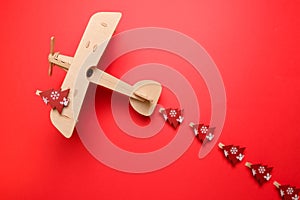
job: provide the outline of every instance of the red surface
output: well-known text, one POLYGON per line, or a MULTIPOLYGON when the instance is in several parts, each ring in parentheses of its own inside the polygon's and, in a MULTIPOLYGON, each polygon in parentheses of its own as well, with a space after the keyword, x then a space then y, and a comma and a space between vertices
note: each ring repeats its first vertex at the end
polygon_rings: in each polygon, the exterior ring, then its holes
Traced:
MULTIPOLYGON (((281 199, 272 183, 276 179, 279 183, 300 186, 299 153, 300 125, 300 86, 299 82, 300 74, 300 26, 299 1, 225 1, 164 1, 104 1, 100 0, 86 1, 18 1, 11 0, 2 3, 1 8, 1 100, 2 105, 0 155, 0 199, 200 199, 281 199), (226 160, 216 146, 206 158, 199 160, 197 156, 200 145, 196 140, 184 155, 170 166, 155 172, 144 174, 129 174, 110 169, 92 157, 84 147, 76 133, 69 139, 63 138, 51 124, 49 118, 49 108, 34 94, 36 89, 46 89, 60 86, 65 73, 55 68, 52 78, 47 77, 47 56, 49 52, 49 38, 54 34, 57 38, 56 50, 66 54, 73 55, 90 16, 97 11, 122 11, 123 17, 117 29, 117 33, 137 27, 153 26, 169 28, 179 31, 193 38, 205 47, 216 63, 223 77, 227 95, 227 115, 224 129, 219 141, 224 143, 246 146, 245 161, 256 163, 261 162, 273 167, 273 176, 270 183, 260 186, 254 180, 246 167, 240 164, 233 168, 226 160)), ((181 67, 164 54, 156 57, 149 53, 137 52, 121 58, 117 63, 124 66, 121 70, 113 65, 107 70, 118 77, 138 63, 157 62, 172 63, 185 74, 190 68, 181 67)), ((167 142, 175 132, 166 131, 169 137, 162 137, 158 144, 167 142)), ((115 143, 125 148, 128 143, 112 136, 115 143)), ((167 92, 162 95, 162 101, 166 101, 173 95, 167 92)), ((109 102, 109 90, 100 102, 109 102)), ((137 145, 133 150, 139 151, 142 145, 137 145)), ((195 77, 188 77, 190 81, 195 81, 195 77)), ((203 116, 205 124, 209 116, 203 116)), ((109 107, 102 111, 109 113, 109 107)), ((202 108, 209 113, 210 108, 202 108)), ((136 119, 138 123, 143 123, 141 119, 136 119)))

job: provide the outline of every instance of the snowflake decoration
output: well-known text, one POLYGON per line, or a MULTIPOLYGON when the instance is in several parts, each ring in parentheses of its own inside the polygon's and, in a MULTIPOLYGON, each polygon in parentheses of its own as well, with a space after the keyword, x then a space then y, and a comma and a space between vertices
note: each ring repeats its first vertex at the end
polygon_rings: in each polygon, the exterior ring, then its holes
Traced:
POLYGON ((286 191, 288 195, 289 193, 289 195, 293 194, 294 191, 293 188, 289 187, 288 188, 286 191))
POLYGON ((207 136, 206 134, 206 138, 208 141, 212 141, 214 137, 215 136, 211 133, 210 132, 207 136))
POLYGON ((237 148, 233 146, 230 151, 232 155, 233 154, 235 154, 239 151, 238 150, 237 148))
POLYGON ((197 129, 194 128, 193 131, 195 136, 197 137, 199 133, 197 129))
POLYGON ((42 97, 43 100, 46 105, 50 102, 49 101, 47 97, 42 97))
POLYGON ((66 106, 68 105, 69 101, 65 96, 61 102, 60 100, 60 104, 66 106))
POLYGON ((183 116, 179 116, 176 120, 177 121, 180 123, 182 123, 184 119, 184 117, 183 116))
POLYGON ((175 117, 177 114, 176 110, 171 110, 169 114, 170 114, 171 117, 175 117))
POLYGON ((282 198, 285 194, 283 190, 281 188, 280 190, 280 195, 282 198))
POLYGON ((244 157, 244 155, 240 153, 236 158, 240 161, 242 161, 244 157))
POLYGON ((166 122, 168 119, 168 117, 166 113, 163 113, 163 117, 166 122))
POLYGON ((224 153, 225 157, 228 157, 229 154, 228 151, 224 150, 224 153))
POLYGON ((60 95, 58 92, 59 91, 52 91, 50 97, 54 100, 58 100, 58 99, 60 95))
POLYGON ((266 171, 264 167, 262 166, 261 165, 258 169, 258 171, 260 174, 264 174, 265 170, 266 171))
POLYGON ((269 181, 271 179, 272 175, 271 175, 268 173, 264 176, 265 180, 269 181))
POLYGON ((202 134, 206 134, 208 131, 208 127, 206 126, 202 126, 200 130, 202 134))

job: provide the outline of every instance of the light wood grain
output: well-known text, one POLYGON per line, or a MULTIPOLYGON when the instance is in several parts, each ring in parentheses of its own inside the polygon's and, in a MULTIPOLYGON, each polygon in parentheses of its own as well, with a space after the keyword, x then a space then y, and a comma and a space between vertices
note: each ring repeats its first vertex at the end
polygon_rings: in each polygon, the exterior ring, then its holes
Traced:
MULTIPOLYGON (((59 54, 58 52, 57 52, 53 54, 49 54, 48 59, 48 60, 50 63, 50 65, 54 65, 54 64, 67 71, 70 67, 73 59, 73 57, 68 56, 59 54)), ((53 74, 52 73, 52 67, 51 69, 51 73, 49 75, 53 74)))
POLYGON ((121 13, 115 12, 100 12, 93 15, 90 20, 85 31, 76 51, 74 58, 73 58, 63 83, 61 87, 62 90, 70 89, 69 97, 70 101, 69 105, 62 111, 62 115, 59 114, 57 110, 51 110, 50 114, 50 118, 53 124, 65 137, 69 138, 72 134, 75 127, 82 104, 89 82, 87 79, 85 80, 81 78, 82 74, 78 73, 82 70, 82 65, 89 54, 95 52, 95 48, 99 47, 97 54, 93 61, 94 66, 96 66, 105 49, 107 44, 113 33, 121 17, 121 13), (75 82, 80 80, 81 80, 80 85, 75 82), (104 23, 106 24, 106 26, 100 25, 104 23))
POLYGON ((94 67, 90 68, 91 76, 87 77, 88 81, 115 91, 128 96, 130 103, 134 110, 142 115, 146 116, 150 116, 153 112, 156 106, 162 90, 161 84, 157 82, 149 80, 144 80, 138 82, 132 86, 121 80, 109 74, 94 67))

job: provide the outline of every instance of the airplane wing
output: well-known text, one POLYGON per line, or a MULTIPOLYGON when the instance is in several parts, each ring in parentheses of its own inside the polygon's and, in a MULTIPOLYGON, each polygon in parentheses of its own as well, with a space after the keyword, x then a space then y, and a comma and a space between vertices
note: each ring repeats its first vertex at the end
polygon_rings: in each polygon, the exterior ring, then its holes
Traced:
POLYGON ((50 119, 53 124, 65 137, 70 138, 74 130, 85 95, 89 84, 89 82, 86 77, 86 71, 92 66, 97 66, 98 63, 109 41, 112 36, 121 17, 121 13, 117 12, 100 12, 93 15, 90 19, 86 29, 81 40, 77 49, 74 57, 61 87, 61 90, 70 89, 69 96, 67 97, 71 100, 67 108, 66 106, 60 115, 57 110, 51 110, 50 115, 50 119), (87 57, 92 54, 93 59, 89 59, 88 63, 85 62, 87 57), (75 83, 80 80, 80 85, 75 83))

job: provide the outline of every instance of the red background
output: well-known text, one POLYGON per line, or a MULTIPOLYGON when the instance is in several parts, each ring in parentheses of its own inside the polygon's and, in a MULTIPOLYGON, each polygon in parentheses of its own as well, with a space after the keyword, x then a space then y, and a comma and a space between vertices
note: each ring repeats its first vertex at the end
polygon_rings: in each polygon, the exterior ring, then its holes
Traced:
MULTIPOLYGON (((227 113, 225 125, 219 141, 228 144, 235 144, 247 147, 245 161, 260 162, 274 167, 272 181, 276 180, 281 183, 289 183, 300 187, 299 125, 300 59, 299 53, 300 37, 300 2, 295 0, 279 1, 241 1, 235 0, 223 1, 217 0, 205 1, 191 0, 157 1, 114 1, 93 0, 87 1, 39 1, 35 0, 19 1, 10 0, 2 3, 1 8, 1 103, 0 190, 0 199, 250 199, 280 199, 271 181, 261 187, 256 183, 243 163, 233 169, 216 146, 205 159, 198 160, 199 143, 195 140, 187 152, 173 164, 161 170, 145 174, 132 174, 120 172, 107 167, 92 157, 82 144, 76 133, 69 139, 63 138, 52 125, 49 118, 49 107, 45 107, 39 97, 34 94, 36 89, 60 88, 65 72, 55 68, 52 78, 47 76, 47 56, 49 52, 49 38, 53 35, 57 37, 56 50, 69 55, 73 55, 90 16, 97 11, 119 11, 124 13, 116 33, 134 28, 151 26, 170 28, 181 32, 193 38, 207 50, 217 65, 223 78, 227 95, 227 113)), ((144 51, 122 57, 109 67, 108 72, 118 77, 135 65, 150 62, 167 63, 185 74, 190 69, 179 59, 171 59, 170 55, 144 51)), ((102 114, 109 114, 110 91, 98 88, 96 100, 104 104, 98 104, 99 111, 98 118, 107 122, 110 118, 101 118, 102 114)), ((124 138, 121 133, 114 133, 107 130, 111 140, 123 147, 130 146, 131 150, 140 151, 153 150, 142 145, 131 146, 130 138, 124 138)), ((160 140, 151 143, 150 147, 168 142, 176 132, 167 128, 160 134, 160 140)), ((176 104, 172 99, 172 95, 166 91, 160 101, 176 104)), ((204 112, 204 122, 209 118, 209 108, 204 107, 204 112)), ((133 114, 138 123, 145 123, 133 114)), ((194 78, 190 76, 191 82, 196 84, 194 78)), ((201 99, 201 91, 197 94, 201 99)))

